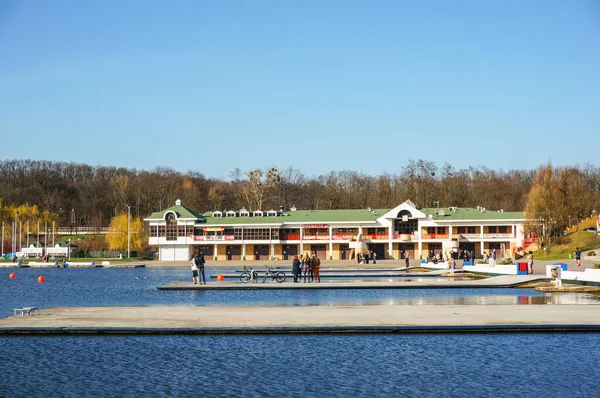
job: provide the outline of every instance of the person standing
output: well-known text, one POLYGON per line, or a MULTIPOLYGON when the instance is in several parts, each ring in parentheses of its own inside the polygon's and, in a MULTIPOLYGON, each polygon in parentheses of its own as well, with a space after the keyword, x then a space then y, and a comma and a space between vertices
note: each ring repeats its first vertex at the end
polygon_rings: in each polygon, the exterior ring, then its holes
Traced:
POLYGON ((376 258, 377 258, 376 252, 373 252, 372 257, 373 263, 375 266, 376 262, 376 258))
POLYGON ((409 252, 407 251, 406 250, 404 254, 405 264, 406 268, 410 267, 409 266, 409 252))
POLYGON ((191 259, 191 267, 193 278, 193 282, 194 284, 198 284, 198 273, 197 260, 195 255, 193 255, 191 259))
POLYGON ((533 255, 532 251, 529 251, 528 253, 527 260, 528 270, 528 274, 533 274, 533 255))
POLYGON ((294 283, 298 283, 301 271, 301 263, 297 255, 294 258, 292 265, 292 270, 294 281, 294 283))
POLYGON ((362 259, 361 253, 357 253, 356 260, 357 258, 357 262, 359 265, 360 263, 361 265, 362 259))
POLYGON ((310 258, 307 252, 305 252, 302 259, 302 266, 304 279, 304 283, 308 282, 307 281, 307 278, 310 278, 309 273, 310 275, 310 258))
POLYGON ((575 263, 576 263, 578 268, 582 267, 581 266, 581 261, 580 263, 581 256, 581 252, 577 246, 575 253, 575 263))
POLYGON ((365 252, 364 257, 365 264, 367 264, 368 266, 370 258, 369 256, 369 252, 367 252, 369 251, 365 252))
POLYGON ((319 283, 321 282, 320 275, 320 267, 321 263, 319 258, 318 258, 316 254, 313 254, 313 256, 311 260, 311 263, 314 275, 314 283, 319 283))
POLYGON ((199 275, 199 281, 201 284, 203 279, 204 280, 204 284, 206 284, 205 269, 205 261, 204 256, 202 253, 197 256, 197 263, 199 275))
POLYGON ((474 250, 471 250, 470 255, 471 264, 474 265, 475 265, 475 254, 474 250))

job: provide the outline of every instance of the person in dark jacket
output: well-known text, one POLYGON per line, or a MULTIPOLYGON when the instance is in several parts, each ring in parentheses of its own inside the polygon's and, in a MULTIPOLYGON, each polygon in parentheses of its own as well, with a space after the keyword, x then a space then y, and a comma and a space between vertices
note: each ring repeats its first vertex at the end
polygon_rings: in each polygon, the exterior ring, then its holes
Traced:
POLYGON ((203 284, 206 284, 205 269, 204 270, 205 263, 205 259, 203 254, 201 253, 196 257, 197 261, 197 265, 199 274, 199 283, 202 284, 202 280, 204 281, 203 284))
POLYGON ((299 279, 301 272, 301 263, 297 255, 294 258, 292 265, 292 270, 294 281, 294 283, 299 283, 299 279))

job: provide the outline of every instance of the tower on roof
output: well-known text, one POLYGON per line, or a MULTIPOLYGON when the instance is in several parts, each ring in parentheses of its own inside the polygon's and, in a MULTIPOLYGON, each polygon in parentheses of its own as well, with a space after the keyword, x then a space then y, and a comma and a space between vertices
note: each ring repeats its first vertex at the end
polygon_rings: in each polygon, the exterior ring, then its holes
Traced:
POLYGON ((175 202, 175 205, 181 206, 182 205, 182 201, 179 199, 178 198, 175 202))

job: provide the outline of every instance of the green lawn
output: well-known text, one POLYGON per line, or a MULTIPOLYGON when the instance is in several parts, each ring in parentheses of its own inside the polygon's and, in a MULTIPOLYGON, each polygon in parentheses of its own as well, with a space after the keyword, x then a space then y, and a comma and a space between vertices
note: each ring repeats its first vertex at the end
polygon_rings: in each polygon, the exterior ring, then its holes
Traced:
POLYGON ((577 247, 582 251, 597 249, 600 251, 600 236, 597 234, 584 231, 580 231, 578 232, 570 233, 560 238, 545 251, 541 250, 534 252, 534 258, 542 260, 550 260, 569 259, 569 252, 573 256, 574 252, 577 247))

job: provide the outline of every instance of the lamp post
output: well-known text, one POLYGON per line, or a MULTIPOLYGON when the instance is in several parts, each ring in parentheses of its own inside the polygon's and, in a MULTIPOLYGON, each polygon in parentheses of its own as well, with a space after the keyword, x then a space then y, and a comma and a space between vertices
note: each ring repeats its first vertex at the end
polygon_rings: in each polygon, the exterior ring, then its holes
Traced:
POLYGON ((70 261, 71 257, 70 245, 71 239, 68 239, 68 261, 70 261))
POLYGON ((127 221, 127 257, 129 260, 130 256, 130 207, 131 206, 127 205, 128 210, 127 221))
POLYGON ((13 240, 14 238, 13 252, 14 254, 18 250, 17 245, 18 221, 18 211, 16 211, 15 214, 15 218, 13 223, 14 227, 13 240))

